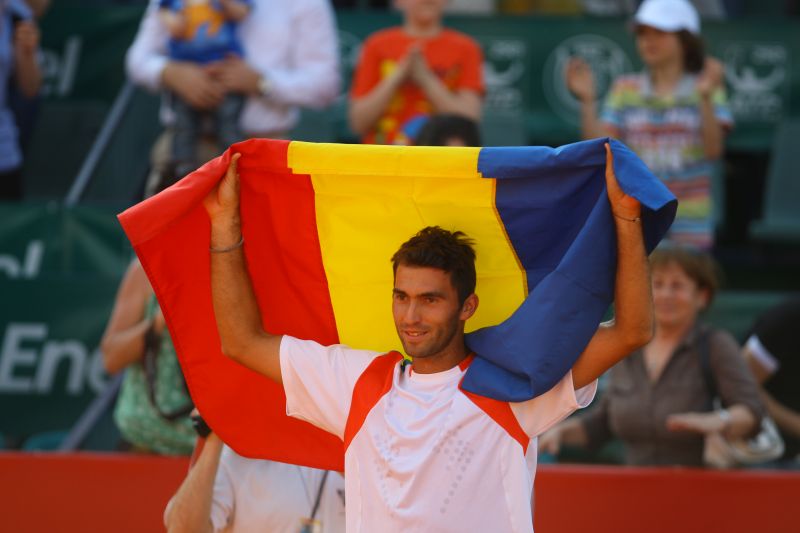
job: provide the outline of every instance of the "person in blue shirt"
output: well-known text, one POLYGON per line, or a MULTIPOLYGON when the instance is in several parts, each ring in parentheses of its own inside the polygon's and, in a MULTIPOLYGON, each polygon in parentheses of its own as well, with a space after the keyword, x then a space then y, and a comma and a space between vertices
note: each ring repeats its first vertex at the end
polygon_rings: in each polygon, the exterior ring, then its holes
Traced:
MULTIPOLYGON (((159 16, 171 36, 168 46, 170 60, 197 63, 213 68, 214 64, 232 56, 243 56, 243 49, 236 35, 236 25, 248 15, 252 7, 252 0, 159 0, 159 16)), ((172 106, 175 117, 172 157, 176 178, 180 178, 197 168, 197 142, 207 116, 214 118, 215 129, 214 133, 222 150, 242 139, 238 125, 239 117, 244 101, 243 95, 235 93, 227 94, 220 105, 213 109, 201 109, 193 107, 171 92, 172 106)))
POLYGON ((32 19, 32 14, 28 6, 21 0, 0 0, 0 200, 19 200, 22 195, 22 182, 21 177, 22 155, 19 143, 17 126, 8 102, 9 81, 13 80, 21 95, 30 98, 36 95, 41 85, 41 74, 36 60, 39 42, 39 31, 32 19))

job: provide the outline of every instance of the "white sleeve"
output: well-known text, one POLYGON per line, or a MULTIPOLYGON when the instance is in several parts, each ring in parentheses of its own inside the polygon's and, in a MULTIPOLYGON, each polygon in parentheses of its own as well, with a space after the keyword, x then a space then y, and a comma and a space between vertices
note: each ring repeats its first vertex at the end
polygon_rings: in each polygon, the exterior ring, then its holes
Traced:
POLYGON ((161 88, 161 79, 162 73, 168 61, 166 50, 168 39, 168 34, 158 17, 158 0, 151 0, 141 22, 133 43, 127 51, 125 61, 127 75, 135 84, 146 88, 155 92, 161 88))
POLYGON ((763 345, 757 335, 753 334, 748 339, 745 345, 750 352, 767 374, 768 376, 772 376, 780 367, 780 361, 772 355, 770 351, 763 345))
POLYGON ((283 336, 280 348, 280 360, 282 380, 286 398, 287 415, 304 420, 343 439, 344 430, 349 413, 354 386, 365 369, 379 353, 370 351, 357 350, 341 345, 323 346, 315 342, 301 340, 288 336, 283 336))
POLYGON ((269 99, 280 104, 319 108, 332 104, 339 92, 340 85, 339 64, 339 49, 334 14, 328 2, 324 0, 307 0, 294 3, 291 34, 295 37, 292 44, 291 55, 291 64, 285 68, 274 68, 262 73, 269 79, 272 87, 269 99))
POLYGON ((597 380, 577 390, 574 388, 571 369, 560 381, 547 392, 528 401, 510 404, 515 415, 521 426, 528 436, 533 438, 541 434, 554 425, 568 416, 576 410, 588 406, 594 398, 597 387, 597 380))
POLYGON ((213 490, 210 519, 215 533, 223 530, 231 523, 234 511, 234 491, 232 482, 229 462, 231 458, 231 450, 226 446, 224 446, 221 454, 218 468, 214 483, 213 490))

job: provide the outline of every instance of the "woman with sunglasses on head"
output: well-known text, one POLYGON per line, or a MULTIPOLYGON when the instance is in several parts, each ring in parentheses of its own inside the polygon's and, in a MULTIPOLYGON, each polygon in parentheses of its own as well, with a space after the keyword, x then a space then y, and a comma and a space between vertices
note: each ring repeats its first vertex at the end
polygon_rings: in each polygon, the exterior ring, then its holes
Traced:
POLYGON ((660 177, 680 201, 678 214, 668 236, 674 242, 709 249, 713 246, 714 230, 711 184, 715 167, 714 162, 722 157, 724 138, 733 123, 724 92, 724 70, 720 62, 705 55, 698 13, 688 0, 644 0, 633 19, 637 50, 645 68, 642 72, 624 75, 614 81, 598 116, 594 76, 588 64, 577 57, 570 61, 565 72, 567 86, 580 101, 582 137, 586 139, 608 136, 618 138, 632 148, 656 175, 660 177))

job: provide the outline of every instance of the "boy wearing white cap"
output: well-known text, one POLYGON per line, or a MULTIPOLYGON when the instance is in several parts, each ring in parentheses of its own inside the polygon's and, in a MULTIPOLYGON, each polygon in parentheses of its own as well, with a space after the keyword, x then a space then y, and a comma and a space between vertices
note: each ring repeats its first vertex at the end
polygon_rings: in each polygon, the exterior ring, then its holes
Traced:
POLYGON ((666 184, 679 200, 678 215, 667 237, 674 242, 708 249, 713 246, 714 233, 711 185, 714 163, 722 156, 725 133, 734 125, 726 100, 723 83, 723 66, 719 61, 705 56, 698 13, 688 0, 644 0, 634 16, 633 25, 638 53, 645 67, 643 72, 620 76, 614 81, 598 118, 594 78, 588 65, 580 59, 572 59, 566 70, 566 84, 581 102, 582 135, 585 139, 609 135, 618 138, 630 146, 666 184))

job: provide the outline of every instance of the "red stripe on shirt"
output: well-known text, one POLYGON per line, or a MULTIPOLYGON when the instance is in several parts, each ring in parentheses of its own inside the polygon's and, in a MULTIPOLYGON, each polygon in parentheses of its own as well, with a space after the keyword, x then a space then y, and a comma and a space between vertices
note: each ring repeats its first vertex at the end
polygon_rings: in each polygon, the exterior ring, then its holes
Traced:
POLYGON ((396 366, 403 358, 402 354, 393 351, 375 358, 359 377, 352 394, 352 399, 344 434, 344 451, 346 452, 355 435, 359 432, 370 412, 385 394, 391 390, 393 382, 394 370, 396 366))
MULTIPOLYGON (((483 411, 521 445, 523 453, 527 453, 530 438, 525 432, 514 414, 509 403, 478 395, 464 390, 459 382, 459 390, 479 408, 483 411)), ((460 363, 459 367, 463 370, 467 368, 474 358, 474 354, 471 354, 460 363)))

